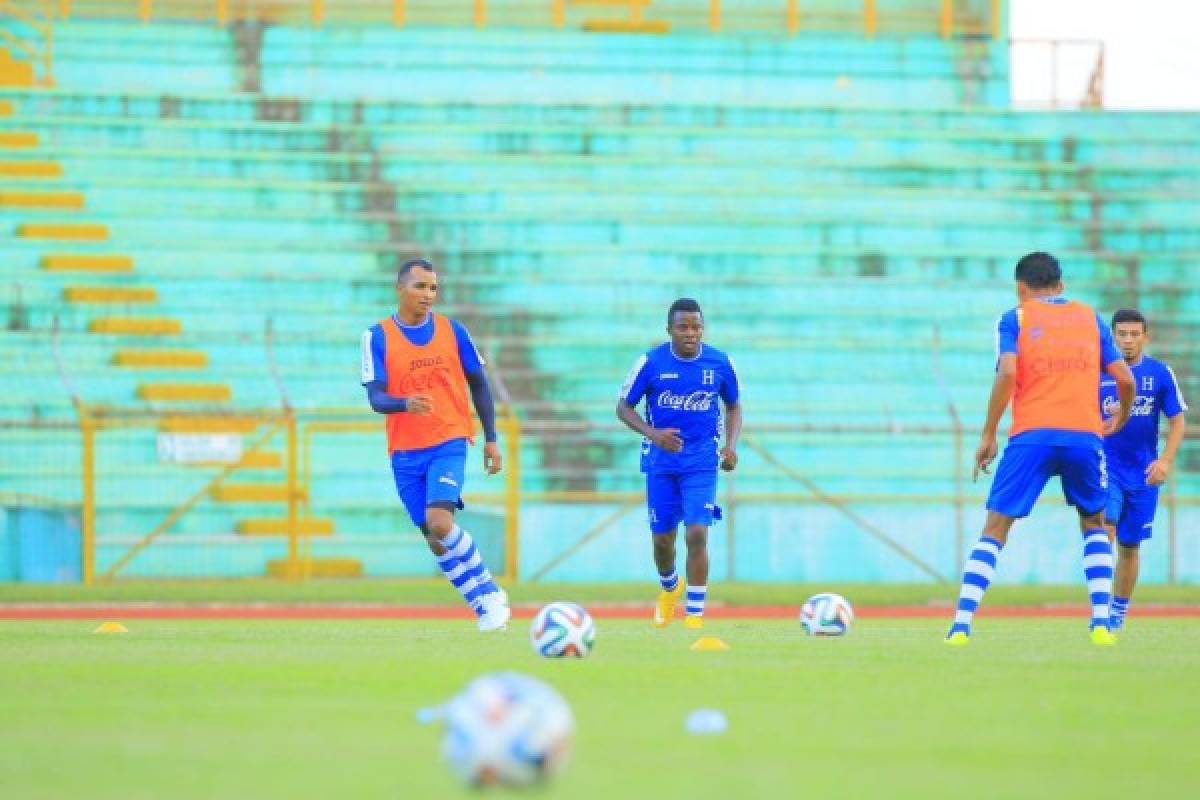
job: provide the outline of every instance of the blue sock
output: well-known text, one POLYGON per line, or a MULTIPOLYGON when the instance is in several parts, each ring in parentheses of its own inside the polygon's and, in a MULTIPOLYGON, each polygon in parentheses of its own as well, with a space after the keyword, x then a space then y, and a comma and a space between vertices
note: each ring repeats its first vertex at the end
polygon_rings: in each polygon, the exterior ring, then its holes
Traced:
POLYGON ((696 616, 703 615, 706 600, 707 586, 692 586, 688 585, 686 592, 686 614, 690 616, 696 616))
POLYGON ((1109 610, 1110 628, 1113 630, 1120 630, 1123 626, 1130 600, 1130 598, 1117 596, 1113 595, 1109 610))
POLYGON ((660 584, 663 590, 669 592, 675 590, 679 583, 679 576, 674 568, 667 574, 659 573, 659 578, 660 584))
POLYGON ((974 615, 985 592, 995 575, 998 557, 1003 545, 996 539, 984 535, 970 555, 965 566, 956 613, 948 635, 961 632, 969 635, 974 615))
POLYGON ((475 610, 479 612, 479 600, 482 596, 498 591, 491 574, 484 564, 476 546, 468 533, 460 527, 456 525, 442 541, 447 551, 437 560, 445 576, 475 610))
POLYGON ((1084 532, 1084 544, 1083 563, 1092 610, 1090 627, 1109 626, 1109 611, 1114 571, 1113 550, 1106 533, 1101 527, 1084 532))

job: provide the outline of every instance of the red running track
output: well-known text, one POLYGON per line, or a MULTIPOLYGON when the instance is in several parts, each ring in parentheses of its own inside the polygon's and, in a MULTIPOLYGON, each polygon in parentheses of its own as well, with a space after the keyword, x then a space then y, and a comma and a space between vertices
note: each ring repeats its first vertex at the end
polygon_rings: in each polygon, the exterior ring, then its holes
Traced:
MULTIPOLYGON (((0 605, 0 620, 84 620, 107 619, 212 620, 353 620, 386 619, 411 620, 470 619, 474 616, 468 609, 460 607, 399 605, 155 605, 151 604, 69 605, 12 605, 0 605)), ((985 606, 978 614, 983 617, 1071 618, 1089 615, 1087 606, 985 606)), ((855 609, 857 618, 948 618, 954 612, 951 606, 868 606, 855 609)), ((707 614, 710 619, 773 619, 794 618, 798 613, 798 606, 710 607, 707 614)), ((1137 617, 1200 617, 1200 605, 1143 605, 1135 606, 1130 614, 1137 617)), ((596 604, 589 609, 593 616, 602 619, 642 619, 650 616, 650 606, 617 606, 596 604)), ((517 618, 530 618, 536 613, 538 606, 515 606, 514 613, 517 618)))

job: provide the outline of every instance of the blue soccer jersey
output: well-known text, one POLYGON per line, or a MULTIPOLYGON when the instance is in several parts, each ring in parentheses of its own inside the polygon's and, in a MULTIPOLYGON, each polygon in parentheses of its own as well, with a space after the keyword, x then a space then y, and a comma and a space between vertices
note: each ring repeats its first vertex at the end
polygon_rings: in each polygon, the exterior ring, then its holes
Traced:
MULTIPOLYGON (((1135 381, 1136 395, 1129 420, 1121 430, 1105 439, 1104 444, 1110 475, 1120 486, 1128 488, 1145 486, 1145 470, 1158 456, 1158 427, 1160 413, 1170 419, 1188 409, 1172 370, 1162 362, 1144 355, 1131 369, 1135 381)), ((1116 385, 1112 378, 1104 376, 1100 385, 1100 401, 1104 417, 1109 419, 1119 408, 1116 385)))
POLYGON ((670 453, 647 441, 643 441, 642 470, 648 473, 680 473, 715 470, 719 461, 719 443, 723 425, 721 401, 732 406, 739 402, 740 390, 734 366, 724 352, 704 344, 693 359, 678 358, 668 341, 640 356, 631 369, 621 389, 620 399, 635 408, 645 399, 645 419, 653 428, 677 428, 684 447, 679 453, 670 453))

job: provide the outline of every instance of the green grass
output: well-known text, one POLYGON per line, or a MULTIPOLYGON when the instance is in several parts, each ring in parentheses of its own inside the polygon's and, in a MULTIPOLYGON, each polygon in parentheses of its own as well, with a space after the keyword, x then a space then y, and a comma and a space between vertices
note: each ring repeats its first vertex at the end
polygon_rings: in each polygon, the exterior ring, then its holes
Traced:
MULTIPOLYGON (((0 583, 0 603, 27 602, 223 602, 327 603, 338 602, 433 604, 458 604, 458 597, 441 578, 424 580, 316 580, 298 584, 264 579, 168 581, 124 581, 90 587, 73 584, 38 584, 0 583)), ((806 597, 820 591, 839 591, 857 605, 949 605, 957 598, 958 586, 931 584, 780 584, 716 582, 711 589, 710 599, 717 604, 740 605, 800 605, 806 597)), ((641 583, 567 584, 519 583, 508 588, 514 603, 538 603, 570 598, 579 602, 652 602, 658 586, 649 580, 641 583)), ((1086 604, 1087 598, 1081 575, 1079 584, 1062 586, 998 585, 989 590, 986 605, 1033 605, 1057 603, 1086 604)), ((1136 597, 1137 603, 1173 603, 1200 604, 1200 585, 1139 585, 1136 597)))
POLYGON ((463 795, 439 758, 439 731, 415 723, 415 711, 450 696, 473 676, 494 669, 516 669, 544 678, 565 694, 577 714, 578 734, 572 761, 551 790, 534 797, 620 798, 1047 798, 1193 797, 1200 777, 1195 724, 1200 712, 1200 620, 1134 619, 1114 650, 1090 646, 1082 620, 983 619, 969 648, 942 647, 943 620, 863 620, 845 639, 808 639, 793 622, 711 621, 707 632, 722 636, 733 648, 720 654, 688 651, 693 635, 678 626, 659 632, 640 622, 600 621, 597 651, 584 661, 547 661, 533 656, 521 621, 505 634, 482 636, 468 622, 132 622, 130 635, 93 636, 94 622, 0 623, 0 796, 16 798, 431 798, 463 795), (697 707, 720 707, 731 721, 725 736, 698 739, 681 733, 685 713, 697 707))

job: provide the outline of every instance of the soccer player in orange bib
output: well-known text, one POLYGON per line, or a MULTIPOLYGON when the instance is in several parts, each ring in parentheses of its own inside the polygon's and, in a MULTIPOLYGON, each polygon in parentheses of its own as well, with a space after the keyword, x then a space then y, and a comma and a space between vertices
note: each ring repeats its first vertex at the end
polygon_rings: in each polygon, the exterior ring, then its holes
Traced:
POLYGON ((1078 510, 1084 531, 1083 564, 1091 602, 1090 637, 1097 646, 1116 643, 1110 628, 1109 609, 1113 580, 1113 551, 1103 525, 1108 496, 1108 479, 1102 437, 1118 431, 1130 417, 1135 382, 1105 323, 1089 306, 1063 298, 1062 272, 1055 257, 1039 251, 1022 257, 1014 270, 1019 305, 1001 316, 997 324, 997 368, 981 440, 975 455, 974 476, 986 471, 997 455, 996 431, 1011 399, 1013 408, 1010 438, 998 466, 987 502, 988 512, 983 532, 965 567, 956 614, 945 640, 948 645, 967 645, 975 612, 995 573, 998 558, 1015 520, 1028 516, 1050 477, 1059 475, 1066 500, 1078 510), (1109 420, 1102 420, 1096 394, 1102 370, 1115 379, 1119 406, 1109 420))
POLYGON ((473 422, 467 398, 469 392, 484 431, 483 467, 489 476, 500 472, 502 464, 495 428, 495 411, 484 368, 485 364, 464 325, 431 311, 438 294, 438 276, 431 262, 419 259, 406 262, 398 270, 396 285, 399 311, 364 332, 362 339, 362 379, 371 409, 386 416, 387 443, 397 491, 415 525, 422 531, 444 574, 477 614, 479 631, 503 630, 510 616, 506 594, 496 585, 469 533, 456 524, 454 512, 463 507, 461 497, 468 446, 474 439, 473 422))

